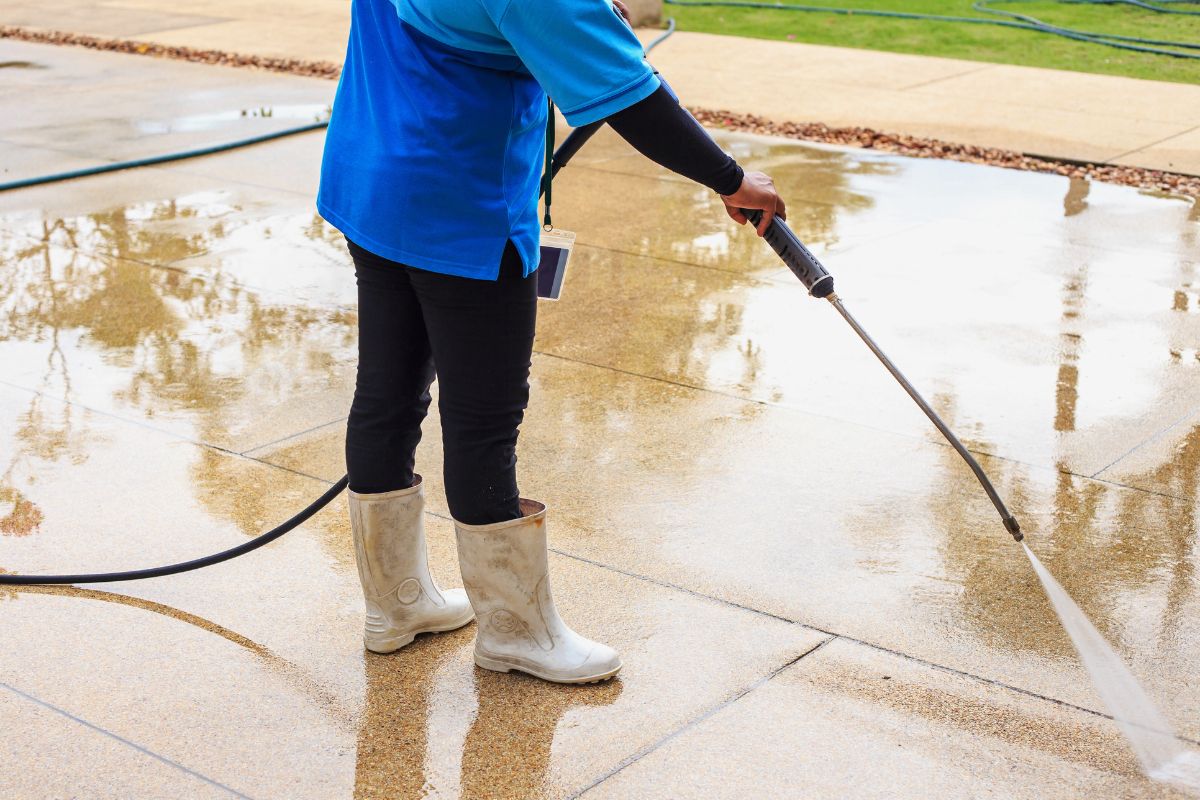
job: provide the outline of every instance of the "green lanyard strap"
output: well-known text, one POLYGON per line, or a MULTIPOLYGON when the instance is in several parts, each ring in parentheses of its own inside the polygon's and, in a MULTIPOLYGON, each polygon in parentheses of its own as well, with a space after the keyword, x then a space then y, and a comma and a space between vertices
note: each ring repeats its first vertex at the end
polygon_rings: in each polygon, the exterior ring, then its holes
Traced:
POLYGON ((552 229, 551 212, 551 192, 553 165, 553 158, 555 139, 555 117, 553 101, 548 99, 548 109, 544 173, 542 180, 542 190, 544 194, 544 216, 543 223, 544 229, 548 231, 552 229))

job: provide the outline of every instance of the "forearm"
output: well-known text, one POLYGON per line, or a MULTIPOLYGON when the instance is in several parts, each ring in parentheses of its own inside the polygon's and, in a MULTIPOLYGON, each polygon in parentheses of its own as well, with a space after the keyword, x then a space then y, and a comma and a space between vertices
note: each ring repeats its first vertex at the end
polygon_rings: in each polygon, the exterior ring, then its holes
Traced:
POLYGON ((704 129, 675 99, 665 87, 660 86, 654 93, 635 104, 607 118, 606 122, 623 138, 644 156, 664 167, 699 183, 722 195, 734 194, 742 183, 743 171, 734 160, 720 149, 704 129))

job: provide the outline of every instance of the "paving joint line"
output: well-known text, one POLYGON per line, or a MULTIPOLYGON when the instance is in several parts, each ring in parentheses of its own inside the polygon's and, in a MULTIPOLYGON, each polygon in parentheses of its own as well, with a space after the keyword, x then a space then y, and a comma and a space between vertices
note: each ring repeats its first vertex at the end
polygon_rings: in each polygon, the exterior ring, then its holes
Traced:
POLYGON ((938 83, 996 68, 997 64, 990 63, 980 66, 976 66, 968 69, 964 69, 964 71, 942 76, 913 84, 901 87, 896 91, 904 92, 925 87, 938 83))
POLYGON ((1194 132, 1200 129, 1200 124, 1184 130, 1174 133, 1168 136, 1111 157, 1101 163, 1111 164, 1118 159, 1141 152, 1145 150, 1171 140, 1194 132))
MULTIPOLYGON (((640 373, 538 350, 533 350, 535 354, 546 357, 644 379, 663 383, 681 388, 715 395, 738 401, 829 420, 887 434, 914 441, 945 448, 948 444, 930 438, 867 425, 863 423, 810 412, 760 399, 743 397, 734 394, 646 375, 640 373)), ((51 399, 120 422, 134 425, 179 441, 257 463, 329 485, 335 481, 247 454, 249 450, 241 452, 212 443, 199 441, 167 429, 148 424, 143 421, 96 408, 43 391, 0 379, 0 384, 16 390, 51 399)), ((1132 491, 1178 501, 1186 499, 1173 494, 1131 485, 1108 479, 1097 477, 1103 469, 1092 475, 1035 464, 986 451, 971 449, 972 453, 1036 469, 1043 469, 1132 491)), ((336 419, 300 433, 304 433, 335 423, 336 419)), ((261 445, 250 450, 268 446, 261 445)))
POLYGON ((274 652, 271 648, 214 621, 177 607, 139 596, 72 585, 27 585, 14 587, 14 591, 21 593, 52 595, 111 603, 137 609, 188 625, 221 638, 248 651, 258 658, 267 662, 288 680, 305 692, 317 698, 319 702, 335 716, 335 720, 347 731, 356 731, 358 727, 347 712, 342 711, 343 701, 326 689, 322 681, 305 671, 301 666, 274 652))
POLYGON ((119 414, 101 409, 42 390, 14 383, 0 378, 0 385, 31 394, 80 409, 84 411, 160 434, 179 441, 224 452, 233 455, 238 455, 233 451, 216 445, 195 440, 171 430, 153 425, 139 419, 123 416, 119 414))
POLYGON ((238 798, 253 800, 248 796, 214 779, 183 765, 144 746, 140 745, 105 728, 90 722, 66 710, 0 680, 0 686, 22 698, 114 740, 158 761, 217 788, 221 789, 238 798))
POLYGON ((1190 410, 1158 431, 1133 446, 1106 465, 1102 467, 1089 477, 1093 479, 1142 448, 1160 439, 1180 424, 1191 418, 1200 414, 1200 409, 1190 409, 1190 410))
MULTIPOLYGON (((743 270, 710 265, 667 256, 634 252, 629 250, 590 243, 580 243, 578 247, 626 256, 637 259, 660 262, 699 269, 734 276, 747 283, 760 283, 766 285, 790 287, 795 290, 805 291, 803 297, 809 297, 802 284, 798 282, 786 267, 780 267, 766 274, 757 274, 743 270), (785 275, 790 277, 775 277, 777 275, 785 275)), ((851 252, 868 244, 873 244, 911 231, 934 221, 927 220, 852 243, 835 251, 833 255, 840 256, 851 252)))
POLYGON ((289 467, 275 463, 212 443, 195 440, 170 430, 151 425, 139 420, 123 416, 51 394, 39 389, 35 389, 0 379, 0 385, 16 390, 43 397, 125 424, 129 424, 199 448, 210 450, 235 458, 241 458, 273 468, 287 472, 331 486, 333 481, 289 467))
POLYGON ((332 481, 297 469, 274 463, 261 458, 234 452, 215 447, 210 447, 210 449, 218 450, 236 458, 242 458, 255 463, 283 471, 328 485, 332 485, 337 481, 332 481))
MULTIPOLYGON (((535 349, 533 353, 540 356, 670 385, 683 389, 690 390, 821 420, 826 420, 941 448, 950 448, 949 443, 925 434, 912 434, 871 425, 863 422, 805 410, 795 406, 695 385, 572 357, 535 349)), ((1039 464, 981 449, 969 447, 969 452, 984 457, 1037 470, 1042 470, 1098 482, 1132 491, 1183 501, 1187 499, 1176 495, 1130 485, 1069 470, 1050 465, 1039 464)))
MULTIPOLYGON (((679 584, 623 569, 619 567, 555 548, 548 548, 550 552, 655 585, 684 593, 702 599, 772 619, 855 644, 944 672, 982 683, 1098 717, 1113 720, 1112 715, 1004 682, 938 663, 912 654, 778 614, 698 591, 679 584)), ((1178 741, 1200 746, 1200 741, 1176 734, 1178 741)))
POLYGON ((330 485, 336 482, 289 467, 271 462, 247 453, 254 450, 273 445, 335 423, 344 418, 344 416, 322 423, 313 427, 268 443, 239 451, 217 444, 194 439, 166 428, 157 427, 138 419, 125 416, 98 408, 41 390, 0 379, 0 384, 15 390, 46 398, 119 422, 132 425, 197 447, 218 452, 224 455, 242 458, 330 485))
POLYGON ((570 800, 575 800, 632 765, 679 737, 768 683, 780 674, 836 639, 838 635, 828 635, 827 637, 762 677, 689 720, 656 741, 649 744, 624 759, 615 766, 581 789, 568 796, 570 800))
POLYGON ((589 249, 607 253, 654 261, 713 272, 734 277, 752 283, 760 282, 776 285, 784 285, 802 287, 800 283, 769 277, 779 273, 781 269, 764 276, 759 276, 739 270, 710 265, 706 265, 680 259, 633 252, 619 248, 610 247, 589 243, 581 243, 576 246, 582 249, 589 249))
POLYGON ((298 437, 306 435, 320 429, 345 420, 348 417, 344 414, 335 418, 294 433, 286 435, 275 440, 253 446, 241 451, 236 454, 253 458, 257 457, 248 455, 254 451, 276 446, 282 443, 298 437))

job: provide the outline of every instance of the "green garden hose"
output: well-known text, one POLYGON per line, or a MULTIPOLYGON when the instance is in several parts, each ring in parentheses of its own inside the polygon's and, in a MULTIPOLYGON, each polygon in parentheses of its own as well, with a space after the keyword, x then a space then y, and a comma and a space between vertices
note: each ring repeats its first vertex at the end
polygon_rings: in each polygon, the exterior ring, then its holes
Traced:
POLYGON ((0 184, 0 192, 69 180, 123 170, 210 155, 328 127, 328 121, 321 121, 225 143, 156 156, 145 157, 128 161, 105 164, 58 173, 17 180, 0 184))

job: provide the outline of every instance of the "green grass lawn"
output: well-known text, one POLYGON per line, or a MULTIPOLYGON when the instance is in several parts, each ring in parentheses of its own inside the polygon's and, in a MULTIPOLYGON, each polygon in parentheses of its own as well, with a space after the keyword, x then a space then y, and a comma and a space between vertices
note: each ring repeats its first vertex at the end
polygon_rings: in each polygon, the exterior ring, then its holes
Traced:
MULTIPOLYGON (((680 30, 695 31, 929 55, 1200 84, 1200 61, 1140 53, 1073 41, 1037 32, 968 24, 741 8, 689 8, 678 5, 664 5, 664 17, 675 17, 680 30)), ((994 7, 1029 15, 1048 23, 1073 29, 1200 44, 1200 15, 1162 14, 1128 5, 1088 5, 1050 0, 1015 1, 993 3, 994 7)), ((971 9, 971 0, 804 0, 805 5, 911 12, 959 16, 991 16, 971 9)), ((1169 7, 1200 12, 1200 3, 1173 3, 1169 7)))

